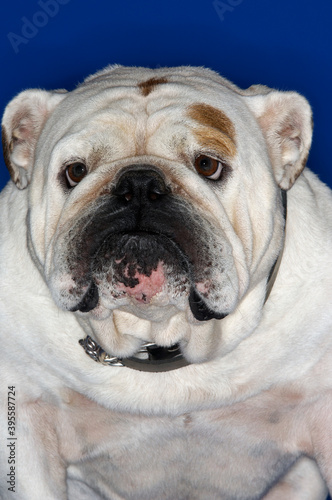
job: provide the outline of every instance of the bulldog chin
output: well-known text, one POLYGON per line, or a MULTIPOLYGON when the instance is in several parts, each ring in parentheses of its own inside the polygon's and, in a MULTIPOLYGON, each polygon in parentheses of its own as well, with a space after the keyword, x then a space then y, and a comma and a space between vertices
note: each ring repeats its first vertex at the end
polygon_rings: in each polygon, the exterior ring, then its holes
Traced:
MULTIPOLYGON (((146 276, 137 272, 134 279, 139 282, 131 287, 121 283, 118 288, 124 292, 127 296, 132 298, 139 304, 150 304, 151 300, 159 293, 162 293, 162 287, 165 282, 164 274, 158 269, 152 271, 151 276, 146 276)), ((221 313, 211 309, 197 291, 195 287, 192 287, 188 298, 190 309, 196 320, 201 321, 207 321, 211 319, 222 319, 226 317, 228 313, 221 313)), ((92 281, 87 291, 80 302, 69 310, 73 312, 79 311, 85 313, 92 311, 99 305, 99 291, 96 283, 92 281)), ((157 267, 162 267, 162 263, 157 267)))

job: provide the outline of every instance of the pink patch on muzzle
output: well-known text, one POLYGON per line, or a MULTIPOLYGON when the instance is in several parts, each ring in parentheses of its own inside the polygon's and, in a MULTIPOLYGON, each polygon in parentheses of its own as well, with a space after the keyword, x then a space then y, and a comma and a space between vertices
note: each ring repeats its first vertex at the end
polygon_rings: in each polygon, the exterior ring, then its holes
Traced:
POLYGON ((119 290, 124 291, 128 295, 134 298, 139 302, 145 303, 149 303, 152 298, 158 293, 162 291, 163 286, 166 280, 165 275, 163 269, 163 265, 160 261, 156 270, 152 270, 152 271, 149 277, 136 271, 134 278, 139 282, 133 287, 126 286, 122 283, 119 283, 118 286, 119 290))

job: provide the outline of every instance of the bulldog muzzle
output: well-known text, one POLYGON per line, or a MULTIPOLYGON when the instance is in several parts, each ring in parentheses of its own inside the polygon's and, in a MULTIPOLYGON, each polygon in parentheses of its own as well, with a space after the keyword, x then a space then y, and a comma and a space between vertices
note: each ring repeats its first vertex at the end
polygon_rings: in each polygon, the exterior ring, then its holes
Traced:
POLYGON ((124 169, 111 192, 111 206, 108 205, 110 224, 106 223, 106 212, 99 213, 99 221, 90 226, 96 230, 93 238, 89 237, 86 241, 92 241, 89 252, 90 270, 84 274, 92 279, 84 296, 72 311, 88 312, 96 307, 99 298, 97 282, 100 275, 106 276, 109 281, 116 282, 119 292, 125 294, 138 302, 149 303, 154 296, 159 293, 167 280, 167 274, 180 277, 182 291, 187 290, 191 311, 197 320, 204 321, 214 318, 221 319, 225 314, 211 310, 195 288, 195 265, 197 268, 197 258, 191 249, 198 247, 194 243, 198 229, 192 222, 188 233, 188 222, 179 208, 179 203, 175 198, 162 173, 157 167, 148 165, 132 165, 124 169), (116 223, 111 220, 116 212, 116 223))

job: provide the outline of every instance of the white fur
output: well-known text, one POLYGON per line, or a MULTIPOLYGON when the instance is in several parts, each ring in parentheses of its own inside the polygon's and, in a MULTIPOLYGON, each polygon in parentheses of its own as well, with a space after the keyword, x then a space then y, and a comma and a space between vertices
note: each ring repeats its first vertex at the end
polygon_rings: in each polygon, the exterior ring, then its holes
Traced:
MULTIPOLYGON (((33 166, 24 144, 13 141, 6 155, 17 187, 10 181, 0 196, 0 296, 2 443, 7 439, 7 387, 16 386, 18 461, 15 500, 113 499, 175 500, 216 498, 231 499, 324 499, 327 484, 332 492, 332 193, 307 168, 300 174, 311 140, 311 112, 306 100, 297 94, 283 94, 259 86, 243 91, 214 73, 201 68, 152 69, 111 67, 88 79, 70 94, 42 94, 42 106, 36 109, 36 91, 17 98, 9 105, 2 121, 9 141, 13 139, 27 107, 34 111, 34 133, 28 136, 33 166), (119 168, 148 161, 155 162, 186 202, 196 206, 210 239, 224 251, 211 256, 217 271, 220 260, 229 275, 220 278, 230 313, 224 320, 195 321, 183 297, 162 300, 144 308, 110 302, 97 312, 76 314, 63 310, 70 299, 57 298, 72 285, 65 266, 66 240, 64 236, 80 216, 92 191, 97 198, 104 186, 114 184, 119 168), (202 179, 178 155, 184 143, 187 152, 197 148, 186 109, 198 101, 222 110, 235 126, 237 154, 231 161, 232 175, 220 188, 202 179), (122 356, 132 355, 144 339, 168 346, 178 341, 191 365, 168 373, 144 373, 125 368, 106 367, 91 361, 77 342, 88 334, 97 339, 105 349, 122 356), (87 157, 98 144, 104 146, 104 160, 68 197, 57 181, 62 162, 70 157, 87 157), (267 277, 283 243, 284 233, 279 185, 288 190, 288 209, 283 258, 271 295, 264 305, 267 277), (170 84, 160 85, 146 98, 137 92, 137 84, 152 78, 167 78, 170 84), (26 163, 21 162, 17 147, 24 149, 26 163)), ((9 498, 6 481, 8 468, 6 447, 0 449, 0 491, 2 498, 9 498)))

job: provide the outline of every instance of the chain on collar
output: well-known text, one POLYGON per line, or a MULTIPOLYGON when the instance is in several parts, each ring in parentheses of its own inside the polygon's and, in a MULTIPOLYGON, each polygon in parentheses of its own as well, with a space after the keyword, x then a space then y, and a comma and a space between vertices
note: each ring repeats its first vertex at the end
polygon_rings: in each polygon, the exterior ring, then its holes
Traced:
POLYGON ((143 343, 139 350, 132 357, 124 358, 115 357, 108 354, 89 336, 85 338, 78 341, 88 355, 95 361, 105 365, 116 367, 126 367, 141 371, 152 372, 161 372, 174 370, 191 364, 183 357, 178 343, 168 348, 159 346, 154 343, 149 342, 143 343))

